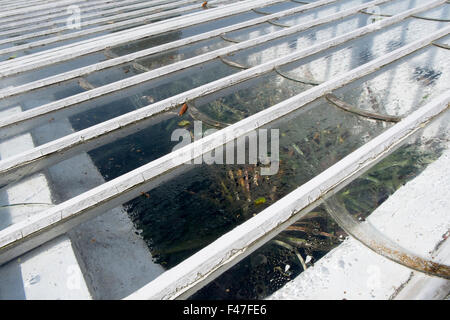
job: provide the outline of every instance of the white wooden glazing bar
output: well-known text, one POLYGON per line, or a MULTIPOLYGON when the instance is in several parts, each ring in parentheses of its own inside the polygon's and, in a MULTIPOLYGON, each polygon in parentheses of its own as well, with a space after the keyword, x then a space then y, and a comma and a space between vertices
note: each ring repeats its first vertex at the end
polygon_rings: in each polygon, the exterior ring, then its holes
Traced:
MULTIPOLYGON (((56 83, 86 74, 93 71, 96 71, 122 63, 132 61, 140 57, 155 53, 160 52, 183 45, 217 36, 224 32, 247 26, 266 21, 268 16, 262 19, 258 18, 250 21, 212 31, 199 35, 140 51, 85 67, 54 76, 29 83, 20 86, 7 88, 0 91, 0 98, 3 98, 37 88, 45 86, 49 84, 56 83)), ((209 53, 201 56, 204 61, 199 58, 190 60, 196 62, 205 62, 213 59, 220 55, 224 55, 271 40, 293 34, 321 24, 334 21, 357 12, 358 8, 350 9, 302 24, 288 28, 284 30, 243 42, 238 45, 232 46, 209 53)), ((176 64, 180 68, 176 69, 170 68, 170 71, 183 69, 192 65, 180 62, 176 64)), ((370 3, 379 4, 390 0, 378 0, 370 3)), ((119 82, 117 87, 124 88, 119 82)), ((367 7, 365 5, 361 5, 360 7, 367 7)))
MULTIPOLYGON (((10 226, 0 231, 0 265, 24 253, 69 230, 88 216, 91 217, 102 213, 104 209, 131 200, 130 196, 136 196, 139 189, 155 179, 164 178, 164 173, 169 174, 181 166, 203 154, 211 151, 249 132, 284 116, 291 112, 300 108, 329 92, 375 71, 384 66, 428 45, 433 41, 449 33, 450 27, 446 27, 423 38, 413 42, 352 70, 335 77, 319 85, 216 132, 155 160, 128 173, 114 179, 47 210, 36 214, 28 219, 10 226)), ((117 127, 121 127, 122 123, 115 122, 117 127)), ((320 192, 320 188, 315 188, 316 192, 320 192)))
MULTIPOLYGON (((0 77, 2 77, 68 60, 77 57, 102 50, 106 48, 118 45, 150 36, 172 31, 221 18, 248 11, 252 8, 285 1, 283 0, 255 0, 253 1, 247 1, 230 5, 225 5, 219 8, 214 8, 203 11, 190 14, 143 26, 98 37, 93 40, 87 40, 81 41, 75 44, 66 45, 55 49, 52 49, 7 61, 0 62, 0 77)), ((326 0, 331 2, 336 0, 326 0)))
MULTIPOLYGON (((117 130, 149 118, 158 113, 183 103, 191 99, 199 97, 260 75, 273 69, 274 67, 306 57, 367 33, 378 30, 381 26, 373 24, 356 30, 349 34, 334 38, 319 44, 292 54, 287 57, 280 58, 213 82, 177 95, 127 114, 120 116, 61 138, 12 157, 0 161, 0 184, 7 184, 20 178, 25 174, 30 174, 73 154, 81 147, 88 151, 91 144, 98 145, 98 140, 102 139, 109 134, 116 132, 117 130)), ((405 17, 406 11, 391 18, 378 22, 384 27, 396 22, 400 18, 405 17)), ((14 126, 12 130, 18 130, 14 126)))
MULTIPOLYGON (((131 26, 139 23, 143 23, 151 19, 166 17, 176 14, 180 14, 197 9, 201 9, 201 4, 199 3, 178 8, 178 5, 197 2, 197 0, 182 0, 178 3, 172 3, 155 7, 138 10, 141 12, 150 13, 150 14, 131 19, 86 29, 79 31, 52 37, 6 48, 0 50, 0 55, 12 53, 43 46, 57 42, 81 37, 93 34, 116 29, 122 27, 131 26), (165 9, 171 9, 169 10, 163 10, 165 9)), ((120 16, 134 16, 138 11, 130 13, 120 14, 120 16)), ((220 2, 218 0, 214 2, 220 2)))
MULTIPOLYGON (((35 9, 31 10, 27 10, 27 12, 18 13, 14 14, 7 14, 6 11, 0 19, 0 23, 15 21, 19 18, 26 18, 36 16, 46 15, 54 13, 61 13, 67 14, 67 7, 71 5, 76 5, 82 8, 91 6, 98 3, 107 3, 108 0, 84 1, 74 3, 73 1, 67 0, 64 5, 59 6, 49 5, 47 3, 47 8, 41 8, 38 10, 35 9)), ((31 9, 32 7, 21 8, 24 9, 31 9)), ((114 1, 115 5, 118 4, 114 1)), ((19 9, 15 11, 22 10, 19 9)))
MULTIPOLYGON (((138 9, 142 7, 148 8, 156 6, 158 4, 164 4, 168 2, 168 0, 162 0, 160 1, 155 1, 151 3, 151 7, 148 2, 141 2, 133 4, 127 5, 121 6, 123 7, 116 6, 112 9, 100 11, 99 12, 87 13, 83 12, 81 17, 81 28, 89 24, 86 23, 91 23, 92 20, 85 21, 89 18, 101 17, 105 15, 123 11, 124 10, 138 9)), ((4 32, 0 32, 0 37, 1 37, 13 34, 22 34, 25 32, 37 29, 43 29, 41 28, 52 27, 58 24, 64 24, 67 22, 67 18, 57 20, 53 20, 45 23, 35 24, 32 22, 28 22, 26 26, 19 28, 15 27, 15 28, 4 32)), ((106 17, 112 19, 112 16, 106 17)), ((124 3, 119 3, 122 5, 124 3)), ((51 29, 52 31, 55 29, 51 29)), ((132 1, 135 2, 135 0, 132 1)))
MULTIPOLYGON (((54 13, 48 12, 44 14, 36 13, 30 13, 23 17, 19 20, 12 18, 4 19, 6 18, 1 19, 0 24, 0 28, 16 28, 19 26, 28 25, 32 24, 38 26, 40 22, 47 21, 51 21, 56 18, 63 17, 66 19, 70 12, 68 12, 66 8, 63 10, 54 10, 53 9, 54 13)), ((142 0, 125 0, 118 3, 113 2, 106 0, 97 0, 95 1, 89 1, 89 6, 84 5, 80 5, 79 7, 83 14, 83 15, 91 11, 102 10, 110 8, 119 8, 124 5, 131 3, 142 3, 146 1, 142 0)), ((161 3, 168 2, 165 1, 161 3)))
POLYGON ((220 35, 224 33, 233 31, 266 22, 272 19, 288 16, 300 12, 307 11, 330 1, 320 1, 316 2, 314 7, 310 7, 305 9, 299 7, 290 9, 280 12, 228 26, 193 36, 178 40, 125 55, 73 70, 53 76, 42 79, 17 86, 0 89, 0 99, 26 92, 28 91, 82 76, 90 73, 115 66, 132 61, 139 58, 166 51, 196 42, 209 39, 220 35))
MULTIPOLYGON (((147 81, 199 64, 215 59, 221 56, 271 40, 306 29, 314 25, 324 22, 332 21, 336 18, 349 15, 353 12, 358 11, 362 6, 349 9, 296 26, 265 35, 188 59, 125 79, 72 96, 38 107, 0 119, 0 138, 4 138, 18 133, 29 128, 49 115, 57 111, 66 109, 79 103, 147 81)), ((276 66, 291 62, 312 54, 332 47, 394 23, 400 21, 418 10, 424 10, 428 5, 405 11, 395 16, 366 26, 330 40, 325 41, 317 45, 293 53, 231 76, 210 83, 177 96, 151 105, 155 113, 168 108, 166 100, 170 101, 169 106, 174 106, 185 101, 231 85, 235 83, 255 77, 271 70, 276 66)), ((376 0, 371 3, 381 3, 387 0, 376 0)), ((443 1, 436 1, 431 4, 438 4, 443 1)))
MULTIPOLYGON (((28 1, 24 0, 20 0, 14 1, 12 4, 10 0, 0 0, 0 4, 5 6, 6 7, 23 6, 27 4, 28 2, 33 3, 39 2, 42 0, 32 0, 28 1)), ((51 2, 56 1, 58 0, 50 0, 47 2, 51 2)))
MULTIPOLYGON (((11 1, 6 1, 0 2, 0 6, 1 5, 3 10, 10 10, 22 8, 24 7, 33 5, 37 3, 42 3, 42 1, 40 0, 34 0, 30 1, 14 1, 12 4, 11 1)), ((53 3, 57 3, 57 1, 53 1, 53 3)))
POLYGON ((410 136, 426 124, 432 119, 448 108, 450 103, 450 90, 436 99, 416 111, 394 126, 384 132, 295 190, 258 214, 224 235, 209 245, 161 275, 147 285, 130 295, 125 299, 171 299, 187 297, 250 254, 288 226, 299 219, 328 195, 338 191, 341 184, 349 182, 370 168, 391 152, 410 136))
MULTIPOLYGON (((119 19, 130 18, 136 16, 140 16, 144 14, 157 13, 161 10, 166 9, 176 8, 181 5, 195 3, 197 3, 193 8, 198 8, 198 1, 199 0, 181 0, 177 1, 174 1, 170 3, 159 6, 152 7, 124 13, 120 13, 115 15, 87 21, 83 22, 82 20, 80 23, 80 29, 91 25, 100 24, 107 22, 112 21, 119 19)), ((65 26, 49 29, 13 37, 5 39, 0 39, 0 45, 22 41, 28 39, 34 38, 61 32, 64 31, 69 30, 67 26, 65 26)), ((119 22, 124 25, 132 24, 134 19, 129 19, 119 22)), ((102 27, 95 27, 91 29, 90 33, 94 33, 97 32, 96 29, 103 30, 102 27)), ((110 23, 108 30, 116 27, 117 23, 110 23)), ((187 6, 183 10, 189 10, 187 6)), ((15 46, 10 48, 14 51, 15 46)), ((30 45, 33 43, 32 41, 30 45)))
MULTIPOLYGON (((20 0, 14 1, 12 4, 10 0, 1 0, 0 3, 2 5, 3 5, 8 8, 17 7, 21 7, 27 5, 27 3, 32 3, 41 2, 41 0, 32 0, 28 1, 24 0, 20 0)), ((49 2, 56 1, 58 0, 49 0, 49 2)))
MULTIPOLYGON (((61 54, 72 51, 76 48, 83 50, 87 48, 85 46, 91 45, 101 40, 104 45, 100 50, 116 45, 113 41, 118 38, 123 41, 116 42, 122 44, 145 37, 175 30, 205 22, 211 21, 223 17, 218 14, 218 10, 223 13, 224 17, 247 11, 252 8, 287 1, 285 0, 250 0, 238 2, 231 5, 225 0, 212 0, 208 4, 221 3, 225 4, 219 8, 215 7, 207 10, 202 10, 180 17, 176 17, 153 23, 150 25, 145 25, 97 37, 94 42, 92 39, 84 40, 24 56, 9 60, 0 62, 0 68, 5 67, 11 68, 17 65, 26 64, 46 58, 52 59, 56 62, 62 62, 58 60, 61 54), (149 28, 152 32, 155 27, 159 31, 141 34, 149 28), (183 22, 183 26, 177 27, 175 21, 183 22), (105 45, 108 41, 111 45, 105 45)), ((76 56, 85 54, 84 52, 76 56)))
POLYGON ((42 2, 42 1, 38 4, 24 7, 22 8, 7 10, 0 12, 0 18, 5 17, 16 15, 24 14, 24 13, 36 11, 45 9, 58 7, 85 2, 88 2, 86 1, 62 0, 63 1, 53 2, 42 2))

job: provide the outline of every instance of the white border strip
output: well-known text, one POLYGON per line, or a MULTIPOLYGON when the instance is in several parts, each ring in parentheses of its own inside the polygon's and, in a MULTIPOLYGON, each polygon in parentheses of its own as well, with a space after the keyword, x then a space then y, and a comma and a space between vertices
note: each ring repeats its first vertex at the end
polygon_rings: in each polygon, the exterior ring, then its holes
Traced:
MULTIPOLYGON (((428 45, 433 41, 450 32, 450 26, 407 45, 354 69, 262 111, 201 139, 170 153, 132 171, 92 189, 56 206, 6 228, 0 231, 0 265, 31 249, 40 245, 51 238, 63 233, 73 227, 75 220, 93 212, 100 214, 100 208, 110 203, 117 203, 123 197, 134 191, 140 186, 158 177, 162 177, 170 171, 179 167, 197 157, 283 116, 302 107, 327 93, 348 83, 371 73, 386 65, 428 45)), ((121 123, 116 123, 117 127, 121 127, 121 123)))
POLYGON ((315 177, 261 212, 248 220, 176 266, 165 272, 147 285, 130 295, 125 299, 175 299, 196 291, 205 284, 221 274, 261 246, 282 230, 292 218, 299 219, 308 212, 297 213, 303 209, 309 207, 329 193, 334 191, 343 181, 347 181, 367 170, 384 157, 394 148, 431 119, 445 110, 450 105, 450 90, 444 94, 421 108, 397 124, 390 128, 315 177))

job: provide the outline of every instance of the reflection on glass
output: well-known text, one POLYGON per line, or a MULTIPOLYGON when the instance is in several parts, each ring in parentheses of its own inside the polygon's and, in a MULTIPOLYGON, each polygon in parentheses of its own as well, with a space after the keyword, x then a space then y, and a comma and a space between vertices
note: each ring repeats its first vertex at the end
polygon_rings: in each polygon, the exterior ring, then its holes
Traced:
MULTIPOLYGON (((450 113, 446 112, 435 120, 430 125, 407 140, 405 144, 377 164, 364 174, 346 186, 335 195, 327 199, 325 203, 318 206, 283 231, 273 239, 215 280, 192 296, 191 299, 261 299, 265 298, 293 279, 345 239, 347 235, 331 217, 328 210, 338 208, 349 214, 357 221, 364 224, 367 218, 397 190, 416 177, 431 163, 438 159, 450 146, 449 141, 449 121, 450 113)), ((321 173, 313 166, 308 166, 315 174, 321 173)))
MULTIPOLYGON (((157 261, 167 268, 172 267, 234 227, 248 219, 313 177, 316 173, 325 169, 383 130, 372 122, 342 111, 321 100, 313 104, 308 108, 294 114, 288 119, 274 123, 269 128, 280 129, 280 163, 278 172, 271 176, 260 176, 261 164, 249 165, 226 164, 222 165, 190 165, 188 171, 130 201, 125 206, 143 235, 157 261)), ((129 153, 148 159, 154 151, 145 147, 152 141, 143 137, 129 150, 110 154, 106 149, 90 154, 103 176, 108 179, 124 166, 131 166, 129 153)), ((329 244, 323 244, 327 247, 337 239, 333 236, 329 244)))

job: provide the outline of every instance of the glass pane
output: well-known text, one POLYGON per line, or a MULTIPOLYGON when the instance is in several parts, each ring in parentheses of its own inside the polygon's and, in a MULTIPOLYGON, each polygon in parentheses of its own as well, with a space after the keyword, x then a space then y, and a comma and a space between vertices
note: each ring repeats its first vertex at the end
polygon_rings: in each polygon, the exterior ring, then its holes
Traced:
POLYGON ((271 14, 290 9, 296 7, 300 7, 304 5, 304 4, 297 3, 292 1, 288 1, 284 2, 278 3, 271 5, 262 7, 257 9, 257 11, 266 13, 267 14, 271 14))
MULTIPOLYGON (((394 50, 404 45, 424 37, 432 31, 436 31, 443 27, 442 22, 438 22, 415 19, 406 19, 401 22, 347 42, 335 48, 331 48, 309 58, 300 60, 298 64, 305 64, 304 68, 299 67, 298 70, 288 70, 287 66, 279 68, 294 77, 304 78, 308 76, 317 81, 324 81, 344 71, 349 70, 394 50), (315 64, 307 64, 307 60, 316 60, 315 64)), ((312 28, 294 35, 270 41, 263 44, 228 55, 229 59, 245 66, 253 66, 302 50, 335 37, 352 31, 357 28, 361 27, 368 22, 365 16, 360 13, 341 20, 312 28)), ((294 69, 293 65, 289 68, 294 69)))
MULTIPOLYGON (((234 164, 216 165, 191 165, 186 168, 187 172, 180 174, 157 187, 147 191, 125 205, 152 250, 152 255, 164 266, 168 268, 178 263, 234 227, 248 219, 313 177, 315 173, 325 169, 383 130, 372 122, 337 109, 323 100, 319 100, 308 107, 293 114, 289 117, 270 126, 280 130, 280 164, 278 172, 271 176, 262 176, 258 173, 261 165, 238 165, 234 164)), ((134 159, 141 158, 142 164, 154 157, 155 150, 147 148, 155 142, 148 141, 149 134, 142 134, 140 139, 128 137, 128 145, 118 141, 114 144, 124 147, 120 148, 109 145, 89 153, 100 172, 108 180, 128 171, 136 166, 134 159)), ((159 137, 152 134, 152 140, 159 137)), ((186 128, 191 131, 192 126, 186 128)), ((161 141, 156 145, 161 146, 161 141)))
MULTIPOLYGON (((7 77, 2 79, 1 87, 16 86, 57 74, 99 62, 119 56, 160 45, 206 32, 259 17, 261 16, 253 12, 245 12, 209 22, 203 23, 177 30, 144 38, 139 40, 130 41, 125 44, 113 47, 109 49, 79 57, 66 61, 23 73, 7 77)), ((58 43, 54 46, 59 46, 62 44, 58 43)))
MULTIPOLYGON (((295 278, 346 239, 348 236, 329 215, 330 208, 321 204, 299 219, 253 253, 219 277, 190 297, 190 299, 262 299, 266 298, 295 278)), ((375 225, 384 225, 380 231, 395 242, 399 233, 404 233, 403 229, 408 227, 410 220, 387 224, 382 222, 386 215, 395 216, 394 212, 389 209, 375 211, 398 190, 412 180, 443 155, 449 153, 450 113, 447 111, 426 127, 410 138, 399 148, 326 201, 329 204, 333 202, 339 205, 340 210, 344 210, 362 224, 369 220, 375 225), (371 216, 374 211, 378 213, 371 216)), ((428 231, 425 242, 438 243, 449 233, 443 224, 432 236, 428 231)), ((400 245, 414 252, 416 248, 404 236, 400 245)), ((423 212, 422 218, 426 220, 430 212, 423 212)), ((352 263, 343 257, 342 264, 352 263)), ((445 155, 440 161, 445 161, 445 155)), ((314 277, 312 272, 308 277, 314 277)), ((316 276, 320 277, 319 271, 316 276)))
MULTIPOLYGON (((65 40, 54 42, 48 44, 36 46, 26 49, 18 49, 11 53, 4 54, 0 54, 0 61, 4 61, 15 58, 51 49, 78 42, 121 31, 130 29, 136 27, 164 20, 198 12, 202 10, 202 8, 197 9, 187 9, 185 12, 173 14, 168 14, 163 17, 159 18, 150 18, 145 21, 133 23, 127 23, 126 25, 114 27, 114 28, 102 31, 98 31, 82 36, 65 40)), ((46 36, 35 39, 31 39, 30 43, 39 40, 55 37, 54 35, 49 35, 51 36, 46 36)), ((23 40, 20 44, 28 43, 28 40, 23 40)), ((14 44, 15 46, 18 44, 14 44)))
POLYGON ((335 94, 352 105, 356 106, 360 109, 388 114, 402 117, 406 116, 443 93, 449 90, 450 78, 450 51, 433 46, 429 46, 411 55, 375 72, 370 75, 352 83, 346 90, 337 90, 335 94), (408 94, 405 94, 404 88, 408 88, 408 94))
POLYGON ((191 296, 189 300, 208 300, 237 299, 241 300, 252 299, 265 299, 311 266, 328 252, 339 245, 347 236, 345 232, 330 218, 324 208, 318 207, 287 228, 274 238, 213 281, 191 296))

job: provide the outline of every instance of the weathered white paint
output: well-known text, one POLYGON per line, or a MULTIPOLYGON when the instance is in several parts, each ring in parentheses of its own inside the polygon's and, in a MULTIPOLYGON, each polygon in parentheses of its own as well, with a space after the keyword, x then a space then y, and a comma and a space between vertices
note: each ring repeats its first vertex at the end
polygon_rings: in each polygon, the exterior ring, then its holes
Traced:
POLYGON ((296 215, 297 220, 301 216, 298 212, 314 203, 328 193, 334 191, 343 181, 347 181, 367 170, 385 156, 419 128, 448 107, 450 103, 450 91, 424 106, 400 122, 347 156, 257 215, 221 237, 217 240, 192 256, 166 272, 156 279, 131 295, 126 299, 172 299, 187 295, 235 264, 264 243, 264 237, 275 230, 281 231, 280 227, 296 215))
MULTIPOLYGON (((335 20, 339 17, 350 15, 362 6, 346 10, 296 26, 282 30, 213 51, 188 59, 118 81, 41 106, 29 110, 20 114, 5 118, 0 120, 1 137, 7 137, 20 131, 35 123, 42 117, 59 110, 65 109, 78 103, 147 81, 196 65, 215 59, 221 56, 259 44, 309 28, 314 25, 335 20)), ((189 98, 194 98, 203 94, 218 90, 236 83, 256 76, 271 70, 276 66, 288 63, 332 47, 399 21, 409 16, 410 13, 429 6, 409 10, 393 17, 357 29, 344 35, 323 42, 317 45, 273 60, 230 77, 226 77, 196 89, 196 94, 189 98), (218 89, 208 89, 211 84, 219 84, 218 89)), ((375 0, 374 3, 381 3, 387 0, 375 0)), ((172 106, 181 102, 171 102, 172 106)), ((158 107, 161 102, 153 105, 158 107)))
MULTIPOLYGON (((165 271, 163 267, 155 263, 145 242, 137 233, 133 224, 124 208, 119 205, 90 220, 80 224, 66 233, 71 242, 72 246, 93 299, 120 299, 127 295, 165 271)), ((53 198, 59 201, 70 198, 105 182, 102 176, 87 153, 82 152, 70 159, 61 162, 45 171, 46 176, 52 188, 53 198)), ((62 131, 71 132, 73 129, 69 121, 66 119, 58 123, 52 123, 33 131, 33 141, 39 144, 42 140, 51 140, 62 131)), ((26 179, 12 185, 21 184, 26 186, 27 182, 26 179)))
MULTIPOLYGON (((53 9, 43 14, 40 12, 33 12, 25 15, 21 15, 20 21, 17 21, 17 17, 6 18, 2 18, 0 22, 0 26, 3 28, 11 28, 26 25, 30 23, 37 25, 44 21, 49 21, 59 17, 68 16, 67 9, 68 8, 64 8, 64 10, 57 9, 53 9)), ((118 3, 113 1, 113 2, 106 0, 97 0, 95 1, 89 1, 86 7, 86 3, 79 5, 80 9, 85 13, 96 10, 103 9, 119 7, 127 3, 144 2, 143 0, 128 0, 122 1, 118 3)))
MULTIPOLYGON (((6 118, 0 120, 0 129, 13 126, 16 131, 19 125, 26 121, 35 120, 39 117, 68 107, 84 101, 110 93, 184 69, 196 65, 204 63, 225 55, 275 39, 301 31, 322 23, 333 21, 356 12, 368 5, 362 5, 351 9, 346 10, 296 26, 265 35, 233 45, 219 49, 188 59, 184 60, 153 70, 105 85, 101 87, 78 94, 38 107, 32 109, 17 115, 6 118)), ((357 37, 370 31, 378 30, 379 26, 370 25, 371 28, 364 27, 347 34, 353 37, 357 37)), ((294 54, 274 60, 280 64, 285 61, 289 62, 298 57, 294 54)), ((322 50, 332 47, 335 43, 331 41, 322 43, 322 50)), ((274 66, 266 64, 262 64, 266 66, 265 71, 269 71, 274 66)), ((381 3, 389 0, 376 0, 372 3, 381 3)), ((7 130, 1 134, 11 134, 7 130)), ((220 80, 224 83, 227 81, 220 80)))
MULTIPOLYGON (((22 25, 25 21, 29 21, 30 18, 37 19, 37 21, 43 21, 54 18, 60 16, 69 15, 66 8, 72 4, 67 4, 66 6, 40 10, 32 11, 25 13, 20 14, 22 21, 18 22, 18 15, 7 16, 0 18, 1 19, 0 23, 2 27, 9 27, 18 25, 22 25), (32 18, 37 17, 39 18, 32 18)), ((95 7, 94 5, 99 3, 99 6, 105 6, 105 2, 109 6, 114 5, 106 0, 96 0, 94 1, 84 1, 79 4, 74 4, 85 10, 90 10, 95 7)))
MULTIPOLYGON (((269 299, 296 299, 300 300, 313 299, 444 299, 450 289, 450 280, 428 276, 410 269, 385 258, 377 254, 353 238, 349 238, 318 261, 311 267, 273 294, 269 299)), ((448 209, 450 205, 450 186, 447 173, 450 169, 450 149, 447 149, 438 159, 428 166, 421 174, 400 188, 376 209, 367 220, 385 235, 412 251, 434 261, 449 265, 450 259, 450 241, 445 241, 436 252, 435 246, 444 239, 442 237, 449 229, 448 209)), ((448 112, 426 128, 426 132, 432 127, 441 134, 443 129, 450 133, 448 123, 450 116, 448 112)))
MULTIPOLYGON (((73 251, 70 239, 66 236, 62 236, 25 255, 8 263, 0 268, 0 299, 89 299, 90 295, 83 277, 82 272, 73 251), (68 281, 75 286, 67 286, 68 281)), ((0 189, 0 229, 23 220, 53 205, 50 184, 45 174, 40 173, 29 177, 19 183, 0 189)), ((33 146, 33 139, 30 133, 26 133, 11 140, 0 143, 0 157, 6 157, 12 154, 21 152, 33 146)), ((11 113, 20 112, 20 106, 3 111, 2 113, 11 112, 11 113)))
MULTIPOLYGON (((179 5, 198 2, 198 0, 181 0, 179 1, 170 2, 170 5, 160 6, 149 6, 149 4, 145 2, 127 6, 119 7, 115 7, 112 9, 99 12, 95 12, 91 14, 83 14, 80 23, 80 29, 90 25, 102 23, 135 16, 154 12, 162 9, 166 9, 179 6, 179 5), (118 14, 96 19, 86 20, 86 19, 99 16, 103 16, 106 14, 116 13, 114 12, 120 12, 118 14), (144 7, 144 9, 127 12, 122 12, 122 10, 129 10, 140 7, 144 7)), ((4 32, 0 32, 0 37, 12 34, 21 34, 18 36, 10 37, 0 40, 0 44, 12 43, 23 40, 42 36, 65 31, 70 29, 65 25, 59 27, 47 28, 49 29, 28 33, 23 33, 26 31, 36 29, 40 29, 66 23, 66 19, 58 20, 36 25, 29 25, 26 27, 20 28, 16 28, 4 32)), ((163 0, 159 3, 166 3, 168 0, 163 0)))
POLYGON ((27 3, 26 3, 23 1, 14 1, 14 3, 11 3, 7 1, 4 1, 0 2, 0 3, 6 12, 7 9, 8 10, 17 9, 22 8, 28 5, 29 6, 33 5, 37 3, 41 3, 40 0, 32 0, 27 3))
MULTIPOLYGON (((235 4, 227 5, 198 12, 179 17, 173 18, 143 26, 137 27, 129 30, 121 31, 92 39, 81 41, 75 44, 71 44, 6 61, 0 62, 0 76, 2 77, 37 68, 51 64, 64 61, 113 46, 150 36, 183 28, 204 22, 210 21, 247 11, 252 8, 281 2, 284 0, 254 0, 235 4)), ((330 2, 336 0, 326 0, 330 2)))
MULTIPOLYGON (((101 204, 120 202, 120 197, 151 180, 166 173, 170 170, 181 166, 187 162, 250 131, 262 126, 299 108, 331 91, 344 85, 425 46, 436 39, 450 32, 449 26, 424 38, 409 44, 348 72, 334 78, 324 83, 251 116, 149 163, 132 171, 84 193, 46 211, 36 215, 27 221, 15 224, 0 232, 0 264, 10 260, 15 257, 70 229, 74 223, 74 218, 89 214, 100 213, 101 204)), ((393 131, 387 131, 391 134, 387 137, 383 134, 376 138, 374 143, 369 143, 356 152, 345 158, 346 162, 339 162, 339 169, 331 167, 339 173, 335 175, 328 172, 313 179, 299 189, 314 187, 314 192, 307 191, 306 200, 312 195, 319 196, 329 188, 329 183, 336 184, 330 176, 340 178, 351 171, 360 164, 361 160, 374 155, 373 144, 379 142, 379 137, 383 137, 392 143, 398 140, 400 134, 391 136, 393 131), (355 157, 359 157, 358 163, 354 164, 355 157), (364 151, 364 156, 359 155, 364 151), (320 185, 314 185, 319 181, 320 185)), ((409 117, 395 126, 400 131, 409 129, 408 125, 420 123, 431 114, 446 107, 450 97, 450 93, 421 109, 409 117)), ((121 127, 121 123, 115 122, 116 126, 121 127)))
POLYGON ((95 64, 80 68, 56 75, 14 87, 11 87, 0 90, 0 99, 53 84, 78 77, 92 72, 119 65, 149 55, 162 52, 203 40, 209 39, 223 34, 224 33, 233 31, 258 24, 274 19, 309 10, 330 2, 319 1, 306 8, 302 7, 293 8, 266 16, 249 20, 244 22, 221 28, 168 43, 132 53, 104 61, 95 64))
MULTIPOLYGON (((334 38, 319 44, 278 59, 273 60, 255 67, 191 90, 185 92, 170 98, 91 127, 80 131, 38 147, 11 158, 0 161, 1 183, 6 183, 14 181, 23 175, 23 172, 29 173, 37 171, 65 157, 69 157, 74 154, 75 150, 69 150, 84 144, 85 151, 90 148, 89 143, 94 141, 118 129, 148 118, 158 113, 189 100, 227 87, 234 84, 260 75, 271 70, 276 66, 293 61, 336 45, 363 34, 378 29, 379 25, 369 25, 345 35, 334 38)), ((406 12, 388 19, 379 22, 385 26, 395 22, 399 19, 406 16, 406 12)), ((449 31, 439 31, 434 35, 440 37, 444 33, 449 31)), ((192 59, 203 61, 202 55, 192 59)), ((25 112, 16 117, 22 117, 25 112)))
MULTIPOLYGON (((76 38, 120 28, 146 22, 151 19, 155 19, 170 16, 176 14, 182 14, 191 11, 201 9, 201 4, 195 4, 178 8, 179 5, 196 2, 196 0, 182 0, 178 3, 172 3, 159 6, 152 8, 147 8, 130 13, 120 14, 115 18, 152 13, 143 16, 139 16, 135 18, 109 24, 106 24, 78 31, 26 43, 21 45, 17 45, 3 49, 0 49, 0 55, 8 54, 14 52, 18 52, 37 47, 43 46, 57 42, 76 38)), ((10 38, 14 41, 20 41, 26 39, 45 35, 53 32, 48 30, 33 34, 10 38)), ((68 29, 65 27, 59 28, 61 29, 55 28, 58 32, 68 29)), ((109 21, 109 18, 105 18, 100 21, 109 21)), ((85 26, 91 24, 85 22, 85 26)), ((10 41, 5 40, 7 44, 10 41)))
MULTIPOLYGON (((158 276, 165 270, 154 262, 147 246, 140 236, 136 235, 136 229, 125 211, 120 205, 91 220, 77 226, 62 236, 39 247, 0 267, 0 299, 91 299, 118 299, 122 298, 158 276)), ((52 206, 53 201, 57 202, 67 197, 72 197, 105 182, 87 153, 81 153, 71 159, 62 162, 43 173, 39 173, 0 189, 0 229, 27 219, 40 211, 52 206), (28 202, 29 205, 16 205, 28 202)), ((34 143, 40 143, 41 139, 50 140, 61 131, 72 132, 70 121, 66 120, 58 123, 53 123, 34 131, 0 143, 0 157, 4 158, 32 147, 34 143)), ((19 106, 1 112, 20 112, 19 106)))
MULTIPOLYGON (((60 7, 69 5, 74 4, 73 0, 63 0, 65 1, 51 2, 52 3, 44 2, 39 2, 39 4, 35 5, 27 6, 22 8, 14 9, 14 8, 0 12, 0 18, 15 15, 23 14, 29 12, 46 9, 49 8, 60 7)), ((76 0, 75 4, 76 3, 81 2, 76 0)))
MULTIPOLYGON (((435 277, 431 277, 420 273, 415 272, 413 277, 407 282, 402 290, 393 298, 397 300, 442 300, 448 297, 450 290, 450 280, 435 277)), ((434 260, 448 265, 450 261, 450 241, 445 241, 441 246, 439 252, 435 255, 433 255, 434 260)), ((444 196, 436 201, 443 201, 441 200, 450 198, 448 191, 444 196)), ((443 170, 439 169, 442 175, 443 170)), ((442 194, 442 191, 435 195, 442 194)), ((428 180, 429 182, 434 180, 428 180)), ((426 187, 426 184, 422 185, 426 187)), ((431 203, 430 201, 425 203, 431 203)), ((448 209, 448 206, 444 208, 448 209)))
POLYGON ((71 241, 67 236, 63 235, 24 255, 4 265, 0 269, 0 300, 88 300, 92 299, 90 292, 83 277, 83 273, 74 254, 71 241))

